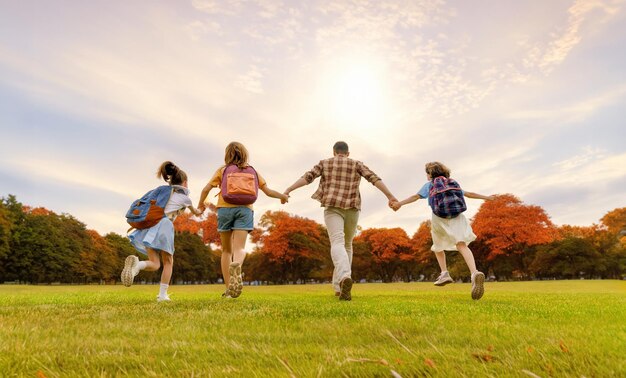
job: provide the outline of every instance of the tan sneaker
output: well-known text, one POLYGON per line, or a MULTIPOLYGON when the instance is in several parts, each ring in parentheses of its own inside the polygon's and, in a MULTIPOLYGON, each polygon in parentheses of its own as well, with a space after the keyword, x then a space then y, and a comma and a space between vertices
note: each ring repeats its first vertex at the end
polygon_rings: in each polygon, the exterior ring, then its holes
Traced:
POLYGON ((135 276, 137 275, 138 271, 136 267, 139 261, 138 257, 134 255, 130 255, 126 258, 124 267, 121 274, 121 280, 125 287, 130 287, 132 284, 135 276))
POLYGON ((473 273, 471 277, 472 287, 471 295, 472 299, 477 300, 481 298, 483 296, 484 292, 484 283, 485 277, 483 273, 479 271, 477 271, 473 273))
POLYGON ((243 288, 243 281, 242 277, 241 264, 237 262, 232 262, 229 267, 229 271, 230 277, 228 290, 232 298, 236 298, 240 296, 242 292, 243 288))
POLYGON ((340 282, 340 292, 339 299, 342 300, 351 301, 351 289, 353 284, 353 280, 349 277, 344 277, 340 282))

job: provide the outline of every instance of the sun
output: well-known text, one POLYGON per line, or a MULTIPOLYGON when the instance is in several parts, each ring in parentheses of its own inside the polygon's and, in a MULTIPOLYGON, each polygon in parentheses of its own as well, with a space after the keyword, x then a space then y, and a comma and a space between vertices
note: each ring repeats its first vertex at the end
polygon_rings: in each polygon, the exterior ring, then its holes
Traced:
POLYGON ((384 122, 388 107, 386 84, 384 80, 384 71, 381 65, 361 59, 356 59, 336 66, 326 74, 323 83, 322 93, 328 114, 329 121, 341 129, 360 130, 372 130, 384 122))

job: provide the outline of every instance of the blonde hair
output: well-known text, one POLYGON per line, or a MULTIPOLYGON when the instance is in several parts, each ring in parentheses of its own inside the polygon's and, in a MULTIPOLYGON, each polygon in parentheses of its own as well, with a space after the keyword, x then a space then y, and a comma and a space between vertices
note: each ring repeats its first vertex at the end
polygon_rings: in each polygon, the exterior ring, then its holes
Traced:
POLYGON ((164 161, 160 166, 157 171, 157 178, 162 178, 171 185, 181 185, 187 180, 187 176, 185 172, 178 168, 175 164, 170 161, 164 161))
POLYGON ((238 166, 238 168, 245 168, 248 164, 248 152, 244 145, 238 142, 232 142, 227 145, 225 152, 225 165, 229 165, 233 164, 238 166))
POLYGON ((433 179, 440 176, 445 176, 443 177, 449 178, 450 176, 450 169, 443 164, 439 162, 430 162, 425 164, 425 170, 428 175, 433 179))

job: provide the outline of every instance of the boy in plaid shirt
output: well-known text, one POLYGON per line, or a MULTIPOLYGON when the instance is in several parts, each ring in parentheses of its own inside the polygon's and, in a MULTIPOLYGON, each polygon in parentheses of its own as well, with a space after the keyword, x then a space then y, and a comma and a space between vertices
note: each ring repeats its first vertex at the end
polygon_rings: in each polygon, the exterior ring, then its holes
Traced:
POLYGON ((320 177, 319 187, 311 198, 318 200, 324 208, 324 218, 331 244, 331 255, 334 266, 333 279, 332 281, 336 296, 341 300, 351 300, 351 290, 353 282, 351 277, 352 251, 352 241, 356 233, 358 219, 361 207, 361 199, 359 190, 360 178, 364 178, 371 183, 387 197, 390 204, 398 201, 377 175, 361 162, 349 158, 349 151, 347 143, 340 141, 333 146, 333 158, 322 160, 293 184, 283 192, 287 195, 294 190, 311 183, 318 177, 320 177))

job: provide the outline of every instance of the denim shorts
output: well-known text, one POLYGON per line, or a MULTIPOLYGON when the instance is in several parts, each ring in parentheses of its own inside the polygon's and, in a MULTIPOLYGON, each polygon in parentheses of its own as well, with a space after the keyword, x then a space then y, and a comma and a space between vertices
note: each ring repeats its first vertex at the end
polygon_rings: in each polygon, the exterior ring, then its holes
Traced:
POLYGON ((252 209, 244 206, 238 207, 226 207, 218 208, 217 215, 218 224, 217 229, 218 232, 225 232, 235 230, 242 230, 253 231, 253 219, 254 213, 252 209))

